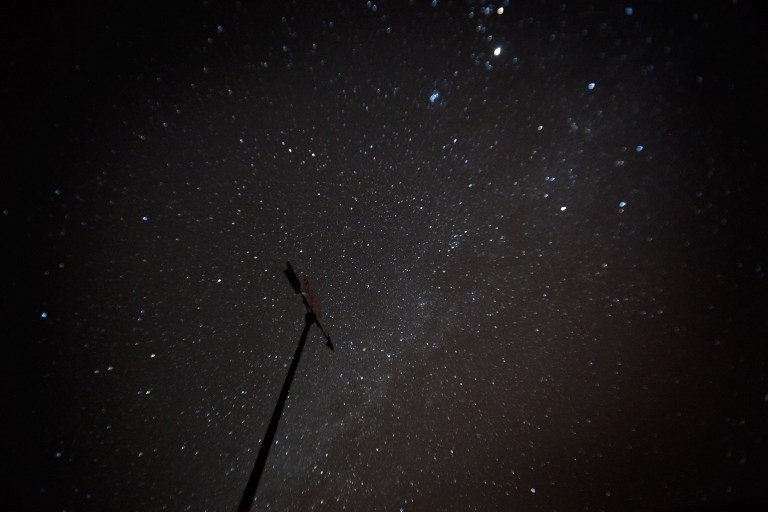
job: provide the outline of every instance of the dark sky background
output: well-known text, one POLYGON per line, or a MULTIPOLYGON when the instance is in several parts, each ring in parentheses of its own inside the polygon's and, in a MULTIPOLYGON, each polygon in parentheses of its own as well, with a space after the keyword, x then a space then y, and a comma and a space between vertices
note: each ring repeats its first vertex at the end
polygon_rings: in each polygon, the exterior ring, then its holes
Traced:
POLYGON ((759 510, 768 500, 768 295, 766 287, 766 37, 759 2, 437 2, 193 2, 188 5, 24 2, 2 9, 2 186, 4 361, 4 510, 234 510, 243 492, 303 325, 303 307, 282 273, 286 260, 310 277, 324 304, 323 323, 337 347, 329 352, 316 328, 310 334, 257 496, 257 510, 410 510, 636 511, 759 510))

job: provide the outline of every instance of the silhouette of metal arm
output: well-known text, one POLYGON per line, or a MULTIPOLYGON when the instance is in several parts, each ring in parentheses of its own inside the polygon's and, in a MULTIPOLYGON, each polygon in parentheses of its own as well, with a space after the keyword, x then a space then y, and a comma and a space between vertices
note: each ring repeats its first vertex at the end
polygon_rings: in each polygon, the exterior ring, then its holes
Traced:
POLYGON ((316 324, 319 328, 326 339, 327 340, 326 344, 331 350, 335 352, 335 349, 333 344, 330 338, 326 332, 324 330, 321 324, 316 319, 316 324))
POLYGON ((320 329, 327 342, 325 343, 331 350, 335 352, 334 346, 329 336, 317 319, 317 314, 312 308, 306 296, 303 292, 301 283, 289 261, 287 264, 287 268, 283 271, 289 281, 294 291, 297 295, 301 295, 303 303, 307 311, 308 312, 313 314, 315 319, 314 322, 320 329))
POLYGON ((331 350, 335 352, 334 346, 328 334, 327 334, 317 318, 317 316, 304 296, 302 293, 302 299, 305 306, 308 312, 313 314, 315 319, 313 323, 318 326, 326 340, 326 346, 330 348, 331 350))

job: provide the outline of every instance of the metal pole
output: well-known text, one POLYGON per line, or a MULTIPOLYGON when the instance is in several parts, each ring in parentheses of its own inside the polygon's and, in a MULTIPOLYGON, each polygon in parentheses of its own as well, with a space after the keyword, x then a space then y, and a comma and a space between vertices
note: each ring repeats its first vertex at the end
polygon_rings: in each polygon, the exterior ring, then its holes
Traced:
POLYGON ((308 310, 305 316, 305 325, 282 389, 256 460, 255 464, 239 505, 238 512, 250 511, 255 498, 258 485, 266 463, 267 459, 290 388, 311 326, 316 320, 315 314, 308 310))

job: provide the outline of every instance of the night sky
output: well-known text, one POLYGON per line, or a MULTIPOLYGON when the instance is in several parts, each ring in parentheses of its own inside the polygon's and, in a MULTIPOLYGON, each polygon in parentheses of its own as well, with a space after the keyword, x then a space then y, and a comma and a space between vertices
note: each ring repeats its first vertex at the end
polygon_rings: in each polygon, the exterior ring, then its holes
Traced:
POLYGON ((3 373, 3 510, 234 511, 245 487, 304 324, 304 307, 282 272, 287 261, 310 278, 324 305, 321 321, 337 347, 331 352, 317 327, 311 330, 258 492, 254 510, 483 511, 657 511, 760 510, 768 504, 768 285, 766 154, 766 36, 759 2, 408 1, 192 3, 188 5, 24 2, 2 9, 2 186, 4 368, 3 373))

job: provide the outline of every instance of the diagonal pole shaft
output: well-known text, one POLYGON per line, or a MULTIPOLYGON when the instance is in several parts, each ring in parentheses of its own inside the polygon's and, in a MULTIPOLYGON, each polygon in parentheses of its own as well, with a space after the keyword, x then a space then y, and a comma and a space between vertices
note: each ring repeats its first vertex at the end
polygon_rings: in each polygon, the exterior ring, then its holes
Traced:
POLYGON ((238 508, 238 512, 245 512, 250 511, 255 498, 260 479, 264 469, 266 462, 289 392, 310 328, 316 321, 315 315, 308 311, 305 316, 305 325, 282 389, 256 460, 255 464, 238 508))

